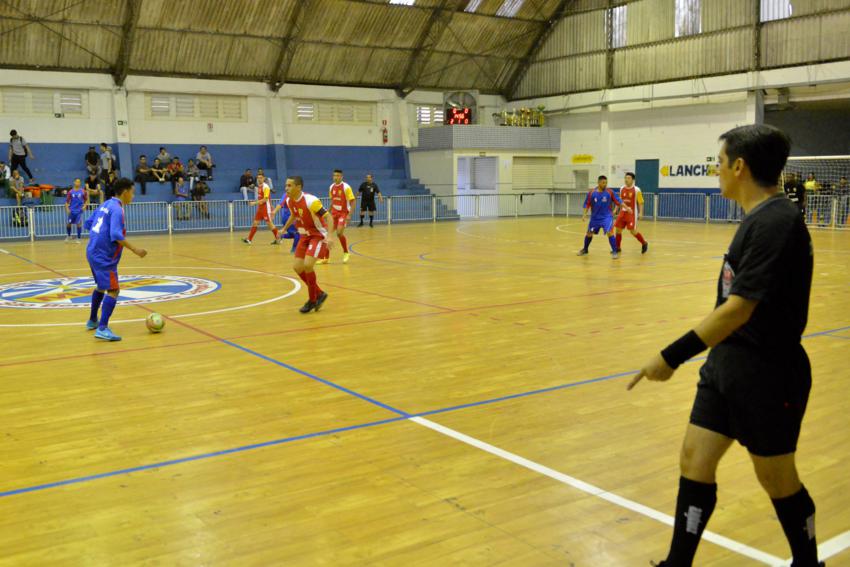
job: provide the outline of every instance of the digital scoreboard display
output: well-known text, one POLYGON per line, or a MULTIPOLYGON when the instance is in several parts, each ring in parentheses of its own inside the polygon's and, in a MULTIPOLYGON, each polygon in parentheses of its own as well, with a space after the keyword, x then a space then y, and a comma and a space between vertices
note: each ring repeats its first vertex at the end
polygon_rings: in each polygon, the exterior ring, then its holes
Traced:
POLYGON ((462 108, 449 106, 446 110, 444 115, 445 117, 445 124, 450 125, 467 125, 472 123, 473 116, 471 108, 466 107, 462 108))

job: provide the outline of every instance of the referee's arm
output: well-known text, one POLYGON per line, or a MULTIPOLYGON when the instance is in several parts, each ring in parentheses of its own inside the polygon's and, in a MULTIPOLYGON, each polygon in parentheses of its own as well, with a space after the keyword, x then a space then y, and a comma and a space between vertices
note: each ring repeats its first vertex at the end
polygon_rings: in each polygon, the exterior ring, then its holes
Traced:
MULTIPOLYGON (((727 300, 713 311, 691 331, 696 334, 696 341, 700 341, 706 347, 713 347, 721 342, 750 319, 758 301, 732 294, 727 300)), ((658 353, 634 376, 627 389, 631 390, 642 378, 657 381, 667 381, 676 370, 669 365, 662 354, 658 353)), ((690 333, 676 343, 683 341, 694 341, 693 337, 687 338, 690 333)))

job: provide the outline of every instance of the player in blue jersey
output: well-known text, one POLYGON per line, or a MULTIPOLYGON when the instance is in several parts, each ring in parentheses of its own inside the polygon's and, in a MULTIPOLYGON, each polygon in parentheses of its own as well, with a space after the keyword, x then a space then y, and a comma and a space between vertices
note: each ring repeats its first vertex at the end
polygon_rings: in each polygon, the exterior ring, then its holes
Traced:
POLYGON ((69 190, 66 196, 65 208, 67 220, 66 230, 67 234, 66 241, 72 241, 71 235, 72 225, 76 225, 77 231, 77 243, 81 243, 82 225, 82 218, 83 212, 89 201, 88 194, 86 190, 82 188, 82 183, 80 179, 75 179, 73 188, 69 190))
MULTIPOLYGON (((289 253, 294 254, 300 239, 300 235, 297 230, 294 221, 283 234, 280 234, 280 238, 285 239, 293 239, 293 244, 289 253)), ((291 213, 288 207, 286 207, 284 203, 286 198, 285 195, 280 201, 273 211, 271 219, 276 218, 277 212, 282 209, 282 218, 283 226, 286 226, 291 216, 291 213)))
POLYGON ((85 224, 90 233, 90 238, 87 248, 87 257, 95 282, 96 288, 92 295, 90 317, 86 325, 87 330, 97 329, 95 333, 96 338, 109 341, 120 341, 121 337, 114 334, 108 327, 109 319, 115 307, 120 290, 117 269, 123 249, 127 248, 141 258, 147 256, 147 251, 136 247, 126 240, 126 230, 124 212, 124 205, 130 204, 134 197, 134 182, 126 178, 119 178, 113 186, 113 196, 98 208, 85 224), (102 307, 99 323, 97 315, 102 303, 102 307))
POLYGON ((592 238, 600 229, 608 236, 612 258, 617 259, 619 255, 613 228, 614 220, 613 210, 615 206, 622 206, 621 200, 611 189, 607 188, 607 176, 599 175, 597 187, 588 193, 584 206, 582 220, 587 219, 588 211, 591 211, 590 220, 584 242, 584 247, 577 252, 578 256, 587 255, 592 238))

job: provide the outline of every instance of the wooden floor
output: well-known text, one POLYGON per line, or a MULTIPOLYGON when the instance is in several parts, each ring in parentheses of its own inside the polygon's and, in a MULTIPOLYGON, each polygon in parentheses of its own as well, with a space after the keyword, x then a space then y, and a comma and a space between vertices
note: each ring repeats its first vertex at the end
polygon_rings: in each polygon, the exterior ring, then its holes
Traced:
MULTIPOLYGON (((270 247, 268 232, 260 232, 252 248, 240 243, 241 234, 216 233, 132 238, 150 251, 145 260, 125 253, 120 273, 194 276, 220 282, 220 290, 197 298, 117 308, 113 328, 125 341, 105 345, 84 330, 85 311, 0 309, 0 437, 0 565, 535 565, 640 566, 666 553, 678 478, 678 451, 693 397, 699 364, 685 364, 667 385, 645 383, 627 394, 627 377, 653 352, 691 327, 712 308, 719 265, 735 226, 646 222, 642 229, 652 245, 645 256, 627 234, 621 259, 612 261, 604 238, 595 239, 589 257, 577 258, 583 231, 578 219, 538 218, 349 229, 352 261, 343 266, 338 251, 317 277, 330 296, 321 313, 298 314, 307 292, 293 280, 287 247, 270 247), (170 319, 164 334, 150 335, 142 323, 147 307, 170 316, 209 313, 170 319)), ((850 399, 847 394, 850 377, 850 233, 815 231, 816 265, 806 347, 813 364, 814 384, 798 453, 801 473, 818 506, 818 537, 838 551, 850 545, 850 399)), ((770 502, 757 485, 744 449, 736 445, 720 466, 718 505, 708 530, 725 538, 702 542, 696 565, 730 566, 767 564, 790 555, 770 502)), ((1 244, 0 284, 88 274, 83 247, 58 241, 1 244)), ((833 555, 828 566, 850 565, 850 548, 833 555)))

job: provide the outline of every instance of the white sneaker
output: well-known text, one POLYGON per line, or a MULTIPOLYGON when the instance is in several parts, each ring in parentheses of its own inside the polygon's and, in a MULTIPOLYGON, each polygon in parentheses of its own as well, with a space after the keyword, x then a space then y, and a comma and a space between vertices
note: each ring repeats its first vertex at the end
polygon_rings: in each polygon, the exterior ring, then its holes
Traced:
POLYGON ((72 240, 71 236, 65 236, 67 237, 63 240, 66 242, 68 242, 72 240))

